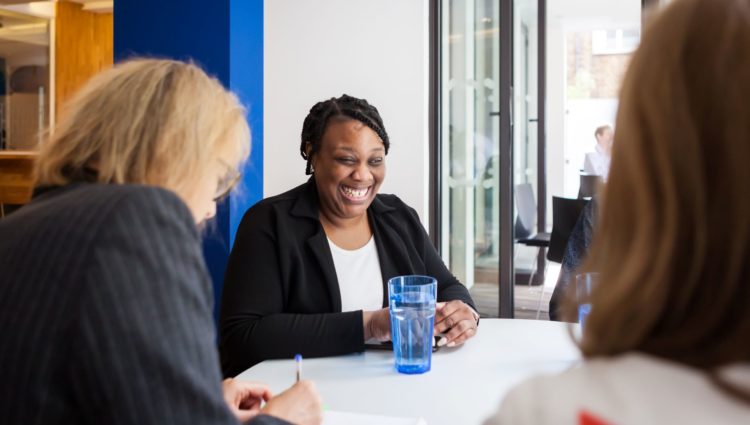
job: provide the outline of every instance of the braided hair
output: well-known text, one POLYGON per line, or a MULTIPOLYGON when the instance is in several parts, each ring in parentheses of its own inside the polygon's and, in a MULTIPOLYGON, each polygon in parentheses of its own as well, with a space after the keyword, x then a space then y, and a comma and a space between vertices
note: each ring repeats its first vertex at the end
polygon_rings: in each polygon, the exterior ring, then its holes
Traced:
POLYGON ((332 98, 315 104, 310 110, 304 121, 301 135, 300 152, 302 157, 307 161, 306 170, 306 175, 312 174, 311 159, 319 149, 323 135, 331 118, 338 117, 343 117, 357 120, 371 129, 379 136, 384 145, 386 156, 389 149, 389 139, 384 127, 382 119, 377 109, 365 100, 344 94, 338 98, 332 98), (305 150, 308 142, 311 146, 310 151, 305 150))

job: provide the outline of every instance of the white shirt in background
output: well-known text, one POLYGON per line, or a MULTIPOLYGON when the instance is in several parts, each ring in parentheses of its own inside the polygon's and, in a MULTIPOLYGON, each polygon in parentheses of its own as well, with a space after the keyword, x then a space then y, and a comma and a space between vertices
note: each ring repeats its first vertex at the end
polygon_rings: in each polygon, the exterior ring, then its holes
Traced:
MULTIPOLYGON (((544 424, 575 425, 600 422, 582 420, 582 415, 598 419, 601 423, 615 425, 657 425, 674 424, 689 425, 750 424, 750 405, 743 403, 728 395, 711 382, 704 372, 672 362, 641 354, 629 354, 610 359, 598 359, 585 362, 582 366, 555 376, 539 376, 524 382, 509 392, 497 413, 486 421, 485 425, 518 424, 539 425, 544 424)), ((735 385, 750 391, 750 364, 738 364, 722 369, 721 376, 735 385)))
POLYGON ((590 152, 585 154, 584 165, 583 171, 589 174, 601 176, 605 181, 607 178, 611 160, 611 156, 609 155, 597 144, 595 147, 595 152, 590 152))
POLYGON ((329 239, 328 240, 332 255, 339 285, 341 297, 342 312, 362 310, 367 311, 377 310, 383 308, 383 284, 376 244, 373 235, 364 247, 354 250, 346 250, 339 247, 329 239))

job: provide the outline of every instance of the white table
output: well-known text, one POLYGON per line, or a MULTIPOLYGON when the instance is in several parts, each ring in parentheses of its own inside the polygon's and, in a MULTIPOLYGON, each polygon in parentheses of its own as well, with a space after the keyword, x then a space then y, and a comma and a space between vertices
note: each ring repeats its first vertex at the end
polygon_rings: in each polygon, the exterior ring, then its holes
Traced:
MULTIPOLYGON (((515 385, 530 376, 541 373, 555 373, 565 370, 579 361, 580 354, 568 335, 567 325, 557 322, 499 319, 482 319, 478 334, 463 346, 451 349, 442 348, 433 355, 431 371, 421 375, 403 375, 395 371, 392 352, 369 350, 361 354, 303 360, 302 378, 313 380, 322 396, 325 407, 332 410, 406 417, 424 417, 429 425, 479 424, 498 407, 502 396, 515 385)), ((295 364, 293 360, 271 360, 260 363, 239 375, 239 379, 266 382, 276 394, 291 386, 295 379, 295 364)))

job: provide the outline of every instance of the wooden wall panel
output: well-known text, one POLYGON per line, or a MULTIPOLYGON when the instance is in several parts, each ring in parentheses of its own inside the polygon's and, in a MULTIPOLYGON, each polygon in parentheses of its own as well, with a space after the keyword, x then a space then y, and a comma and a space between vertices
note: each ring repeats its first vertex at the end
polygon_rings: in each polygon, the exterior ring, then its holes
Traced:
POLYGON ((113 13, 102 14, 83 11, 81 4, 64 1, 58 1, 55 24, 55 101, 57 116, 64 112, 61 108, 67 99, 90 78, 99 71, 112 65, 113 61, 113 13))
POLYGON ((14 204, 18 205, 27 203, 31 198, 33 183, 33 162, 36 154, 32 152, 20 151, 0 151, 0 205, 5 204, 14 204))

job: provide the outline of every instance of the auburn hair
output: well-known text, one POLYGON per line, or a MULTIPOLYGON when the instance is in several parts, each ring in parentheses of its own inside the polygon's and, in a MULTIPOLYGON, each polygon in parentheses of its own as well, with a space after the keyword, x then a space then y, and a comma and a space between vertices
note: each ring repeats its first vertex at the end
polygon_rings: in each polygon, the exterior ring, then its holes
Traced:
POLYGON ((579 345, 585 357, 611 356, 635 350, 709 371, 733 363, 750 361, 750 130, 750 2, 746 0, 678 0, 669 6, 648 25, 625 77, 621 91, 611 168, 588 260, 582 270, 599 272, 601 281, 590 296, 592 309, 579 345))

